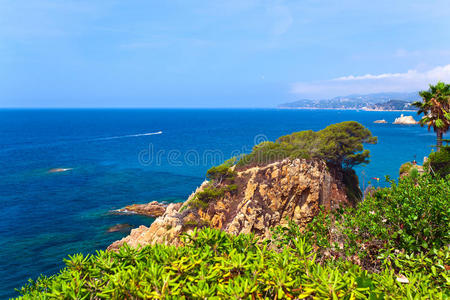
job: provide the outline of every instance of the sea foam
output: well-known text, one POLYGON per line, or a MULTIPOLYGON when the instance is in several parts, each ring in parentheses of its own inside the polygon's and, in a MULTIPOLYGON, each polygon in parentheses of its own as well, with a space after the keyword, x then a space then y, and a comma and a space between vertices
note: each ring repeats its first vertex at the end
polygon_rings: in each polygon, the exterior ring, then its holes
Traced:
POLYGON ((159 131, 155 132, 145 133, 129 135, 117 136, 101 138, 99 138, 91 140, 92 141, 111 140, 114 139, 128 138, 135 137, 145 136, 158 135, 163 133, 162 131, 159 131))

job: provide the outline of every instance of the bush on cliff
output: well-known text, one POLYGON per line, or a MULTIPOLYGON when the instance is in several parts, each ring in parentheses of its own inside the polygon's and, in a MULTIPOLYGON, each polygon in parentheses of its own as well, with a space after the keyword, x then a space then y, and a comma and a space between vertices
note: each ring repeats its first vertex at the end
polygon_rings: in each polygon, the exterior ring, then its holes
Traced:
POLYGON ((197 192, 193 198, 188 202, 188 206, 194 208, 198 209, 203 208, 203 209, 207 208, 210 202, 223 196, 227 192, 234 192, 238 187, 234 184, 228 184, 230 185, 218 186, 207 185, 202 191, 197 192))
POLYGON ((232 158, 227 160, 222 164, 218 166, 214 166, 210 168, 207 172, 206 176, 209 180, 214 181, 220 184, 222 181, 227 180, 233 180, 236 174, 237 173, 230 168, 235 165, 237 159, 234 157, 232 158))
POLYGON ((359 179, 356 173, 353 169, 349 168, 347 168, 343 170, 343 181, 345 188, 346 194, 350 202, 351 201, 354 205, 362 199, 362 192, 360 188, 359 187, 359 179))
POLYGON ((410 169, 413 167, 413 166, 411 162, 407 162, 405 163, 400 166, 399 173, 400 176, 407 174, 409 174, 410 169))
POLYGON ((210 180, 207 184, 202 190, 197 192, 189 202, 185 205, 183 207, 181 211, 183 211, 189 208, 195 209, 206 209, 210 202, 221 197, 225 195, 226 192, 232 193, 237 190, 237 186, 234 182, 236 173, 232 168, 236 162, 236 158, 234 157, 229 159, 222 164, 218 166, 214 166, 207 171, 206 177, 210 180))
POLYGON ((20 292, 24 299, 76 299, 179 299, 282 299, 286 298, 349 299, 445 299, 449 297, 450 272, 449 221, 450 178, 437 180, 425 175, 416 182, 406 178, 388 188, 379 190, 360 204, 357 210, 351 209, 339 211, 332 215, 319 214, 311 224, 303 231, 292 222, 289 227, 275 227, 273 239, 260 241, 252 235, 232 236, 220 231, 207 228, 184 236, 184 245, 179 247, 160 245, 148 246, 138 250, 124 246, 117 252, 98 251, 94 256, 73 255, 66 262, 66 267, 59 274, 48 277, 43 276, 23 287, 20 292))
POLYGON ((242 168, 251 165, 258 165, 265 164, 287 158, 322 159, 335 166, 342 168, 351 168, 356 165, 369 163, 369 150, 364 150, 363 144, 376 144, 377 138, 373 136, 369 130, 359 123, 354 121, 347 121, 331 125, 322 130, 315 132, 311 130, 293 133, 279 138, 276 142, 264 142, 255 146, 251 153, 243 156, 239 161, 237 165, 242 168))
POLYGON ((450 146, 444 146, 437 152, 433 152, 429 155, 426 167, 431 167, 431 168, 436 176, 437 175, 441 177, 444 177, 450 174, 450 146))

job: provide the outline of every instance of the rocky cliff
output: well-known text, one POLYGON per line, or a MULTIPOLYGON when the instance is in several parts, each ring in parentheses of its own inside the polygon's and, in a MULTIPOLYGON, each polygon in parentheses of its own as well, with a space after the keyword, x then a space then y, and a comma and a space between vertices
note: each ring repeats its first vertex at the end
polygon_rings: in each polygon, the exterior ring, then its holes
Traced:
POLYGON ((330 171, 324 161, 308 161, 300 159, 291 160, 287 159, 281 161, 262 166, 238 170, 234 174, 233 179, 217 184, 213 189, 221 191, 218 197, 198 205, 199 196, 206 190, 211 190, 211 183, 206 181, 183 203, 170 204, 163 215, 155 220, 151 227, 141 226, 131 231, 130 235, 110 245, 109 250, 116 249, 126 242, 133 247, 156 243, 163 243, 176 245, 180 243, 180 234, 191 231, 195 227, 209 226, 220 229, 232 234, 248 233, 252 232, 259 236, 266 238, 270 236, 270 227, 287 224, 287 218, 304 227, 319 211, 319 207, 323 206, 327 211, 342 205, 352 204, 347 195, 347 188, 343 183, 343 174, 335 169, 330 171))

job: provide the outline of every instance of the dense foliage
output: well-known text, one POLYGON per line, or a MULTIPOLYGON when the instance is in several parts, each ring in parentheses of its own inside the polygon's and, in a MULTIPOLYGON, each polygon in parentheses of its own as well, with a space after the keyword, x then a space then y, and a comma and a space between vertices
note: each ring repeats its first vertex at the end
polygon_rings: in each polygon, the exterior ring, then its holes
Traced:
POLYGON ((236 174, 237 173, 230 168, 234 165, 235 165, 237 158, 233 157, 222 164, 218 166, 214 166, 212 167, 208 170, 206 175, 209 180, 214 181, 219 184, 224 180, 233 180, 236 174))
POLYGON ((438 176, 443 177, 444 177, 450 174, 450 146, 444 146, 437 152, 433 152, 429 155, 427 163, 425 165, 432 173, 438 176))
POLYGON ((334 248, 338 249, 334 243, 339 243, 343 248, 341 254, 347 257, 357 253, 360 257, 370 256, 373 249, 395 249, 412 253, 426 252, 434 248, 440 248, 450 244, 450 185, 450 177, 437 179, 429 175, 424 175, 417 178, 407 177, 402 178, 398 183, 391 181, 391 187, 374 190, 363 202, 358 204, 356 208, 349 208, 338 211, 331 215, 320 214, 309 225, 312 240, 324 249, 334 248))
POLYGON ((418 107, 418 114, 423 114, 423 116, 419 122, 422 126, 427 125, 429 131, 432 126, 437 136, 437 146, 438 151, 442 145, 443 134, 449 130, 450 126, 450 84, 446 84, 442 82, 439 82, 435 85, 430 85, 428 91, 422 91, 418 94, 422 97, 422 101, 418 101, 413 103, 414 106, 418 107))
POLYGON ((232 236, 220 231, 207 228, 184 236, 184 245, 179 247, 159 245, 148 246, 138 250, 123 246, 117 253, 101 251, 92 256, 74 255, 66 261, 67 267, 58 274, 50 277, 43 276, 22 288, 20 292, 24 299, 67 299, 143 299, 147 298, 230 299, 332 298, 337 299, 445 299, 450 297, 450 251, 449 247, 450 179, 434 179, 429 176, 422 176, 416 181, 406 178, 388 188, 376 190, 354 209, 340 210, 331 215, 320 213, 304 231, 292 223, 287 227, 275 227, 272 239, 261 241, 250 235, 232 236))
POLYGON ((362 192, 359 186, 359 179, 356 173, 353 169, 349 168, 347 168, 343 170, 343 178, 342 178, 345 188, 346 194, 348 198, 348 200, 355 204, 361 200, 362 198, 362 192))
POLYGON ((369 151, 363 148, 364 143, 373 144, 377 142, 377 138, 372 136, 371 132, 358 122, 352 121, 347 121, 331 125, 322 130, 315 132, 311 130, 292 133, 292 134, 281 137, 274 142, 264 142, 255 146, 252 152, 242 157, 238 163, 238 167, 265 164, 286 158, 322 159, 333 165, 344 168, 351 168, 355 165, 369 163, 369 151))
POLYGON ((408 174, 411 169, 412 167, 413 169, 413 164, 411 162, 407 162, 402 164, 399 170, 399 174, 401 175, 408 174))

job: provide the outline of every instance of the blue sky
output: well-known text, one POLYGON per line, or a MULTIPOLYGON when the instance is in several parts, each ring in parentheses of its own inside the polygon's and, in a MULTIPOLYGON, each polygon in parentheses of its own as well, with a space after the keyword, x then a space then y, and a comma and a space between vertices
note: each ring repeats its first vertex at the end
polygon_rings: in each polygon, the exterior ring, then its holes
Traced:
POLYGON ((0 107, 272 107, 284 102, 304 98, 322 98, 357 93, 367 93, 385 91, 413 91, 427 87, 427 83, 439 80, 450 81, 450 1, 397 0, 393 1, 325 1, 317 0, 275 1, 239 0, 216 1, 84 0, 71 1, 53 0, 0 0, 0 107))

